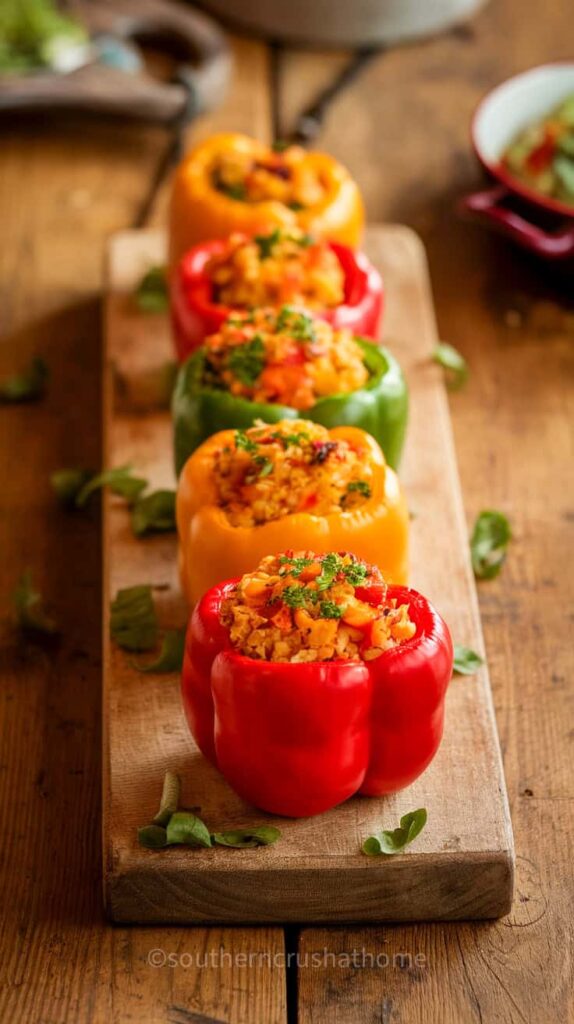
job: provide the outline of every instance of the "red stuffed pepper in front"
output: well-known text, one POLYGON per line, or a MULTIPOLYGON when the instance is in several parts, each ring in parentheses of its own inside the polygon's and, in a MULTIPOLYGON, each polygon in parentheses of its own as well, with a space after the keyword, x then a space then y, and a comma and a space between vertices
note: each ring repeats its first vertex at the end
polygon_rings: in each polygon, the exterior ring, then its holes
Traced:
POLYGON ((343 245, 313 238, 298 228, 276 229, 264 235, 235 234, 224 240, 215 240, 199 244, 186 253, 173 275, 170 287, 172 327, 178 356, 181 361, 202 344, 207 336, 218 331, 232 310, 247 310, 262 306, 278 308, 286 304, 304 307, 337 328, 348 328, 356 335, 376 340, 382 311, 383 289, 380 275, 363 254, 343 245))
POLYGON ((443 729, 445 693, 452 673, 453 649, 448 627, 426 598, 405 587, 387 585, 378 570, 347 553, 287 552, 283 555, 265 557, 254 572, 211 588, 195 608, 188 631, 182 678, 182 697, 188 724, 199 747, 242 798, 271 813, 299 817, 321 813, 358 792, 374 796, 394 792, 410 784, 425 770, 438 749, 443 729))

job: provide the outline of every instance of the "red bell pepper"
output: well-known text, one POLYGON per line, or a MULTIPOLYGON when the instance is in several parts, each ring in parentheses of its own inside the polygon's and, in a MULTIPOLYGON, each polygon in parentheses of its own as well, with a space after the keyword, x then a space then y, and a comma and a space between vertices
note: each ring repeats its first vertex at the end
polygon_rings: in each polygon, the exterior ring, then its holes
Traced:
MULTIPOLYGON (((206 264, 213 255, 224 253, 228 242, 224 240, 213 240, 198 244, 186 253, 173 275, 170 284, 170 301, 172 328, 178 358, 182 362, 201 345, 206 337, 218 331, 231 312, 229 308, 213 301, 213 285, 206 272, 206 264)), ((383 306, 383 284, 379 273, 363 253, 357 252, 346 246, 334 242, 328 244, 337 257, 344 273, 344 304, 317 314, 337 329, 349 328, 353 334, 377 341, 383 306)))
MULTIPOLYGON (((453 648, 449 630, 442 618, 424 597, 407 587, 388 586, 385 598, 409 605, 409 618, 417 626, 414 636, 370 661, 267 662, 246 657, 232 648, 227 630, 220 621, 220 606, 237 581, 233 580, 211 588, 195 608, 188 630, 182 677, 182 699, 189 727, 201 751, 219 770, 243 799, 269 812, 298 818, 323 812, 358 792, 368 795, 387 795, 409 785, 424 771, 436 753, 442 736, 446 690, 452 674, 453 648)), ((377 606, 384 600, 384 589, 375 587, 362 598, 377 606)))

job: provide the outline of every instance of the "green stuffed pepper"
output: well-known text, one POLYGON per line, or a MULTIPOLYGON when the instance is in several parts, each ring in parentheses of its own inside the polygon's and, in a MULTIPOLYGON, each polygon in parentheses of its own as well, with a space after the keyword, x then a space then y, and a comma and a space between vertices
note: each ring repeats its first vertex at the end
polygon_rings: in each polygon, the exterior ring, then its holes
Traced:
POLYGON ((279 310, 259 309, 249 313, 232 313, 218 334, 212 335, 180 368, 172 403, 176 470, 178 474, 193 451, 216 431, 230 428, 245 429, 259 419, 269 423, 304 417, 328 427, 351 425, 364 429, 378 441, 390 466, 396 469, 402 450, 406 428, 408 405, 407 386, 399 364, 387 350, 363 339, 355 338, 346 330, 334 331, 330 325, 300 310, 285 306, 279 310))

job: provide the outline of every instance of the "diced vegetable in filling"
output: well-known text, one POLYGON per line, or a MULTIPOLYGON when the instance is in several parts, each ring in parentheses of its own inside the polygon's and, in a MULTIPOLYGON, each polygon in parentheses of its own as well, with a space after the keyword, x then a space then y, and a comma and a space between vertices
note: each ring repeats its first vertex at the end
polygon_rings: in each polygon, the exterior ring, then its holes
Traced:
POLYGON ((331 440, 329 431, 322 426, 305 420, 285 420, 273 425, 259 424, 245 431, 235 431, 233 445, 227 445, 215 452, 213 474, 219 502, 233 526, 252 526, 298 512, 305 512, 320 516, 352 511, 365 503, 371 496, 373 469, 368 447, 352 447, 346 440, 331 440))
POLYGON ((234 150, 228 150, 218 154, 211 168, 211 178, 214 188, 234 200, 249 203, 258 203, 271 200, 278 201, 296 211, 311 207, 321 202, 325 194, 325 187, 316 171, 309 163, 305 150, 297 146, 289 146, 281 152, 273 152, 264 160, 255 159, 251 153, 234 150))
POLYGON ((286 304, 303 305, 317 311, 335 307, 344 301, 344 274, 336 255, 325 241, 315 239, 298 228, 285 230, 277 228, 271 232, 253 237, 237 234, 231 236, 225 252, 212 256, 205 269, 214 287, 214 301, 225 306, 237 308, 250 308, 258 306, 280 306, 286 304))
POLYGON ((205 344, 204 386, 227 389, 231 394, 256 402, 283 404, 299 410, 310 409, 320 397, 352 392, 364 386, 369 378, 362 350, 348 330, 335 331, 326 322, 316 319, 296 307, 284 306, 277 310, 261 308, 249 313, 235 313, 229 316, 218 333, 207 337, 205 344))
POLYGON ((349 554, 331 552, 323 555, 289 551, 282 555, 265 557, 254 572, 243 576, 228 599, 223 602, 221 616, 223 624, 228 627, 232 646, 248 657, 278 662, 353 661, 372 661, 386 651, 410 640, 416 634, 416 627, 409 617, 408 604, 397 605, 395 599, 387 600, 387 588, 380 571, 349 554))

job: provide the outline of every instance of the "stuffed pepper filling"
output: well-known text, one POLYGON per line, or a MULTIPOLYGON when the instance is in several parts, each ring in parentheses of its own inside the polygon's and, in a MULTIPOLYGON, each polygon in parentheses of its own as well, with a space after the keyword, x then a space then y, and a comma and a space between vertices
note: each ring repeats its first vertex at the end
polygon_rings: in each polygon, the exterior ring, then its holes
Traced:
POLYGON ((321 516, 343 511, 352 511, 365 503, 372 493, 373 467, 372 454, 367 446, 353 446, 346 440, 332 440, 326 427, 304 420, 285 420, 272 425, 258 424, 245 431, 235 430, 233 444, 227 444, 214 452, 213 475, 219 507, 223 508, 230 523, 235 526, 253 526, 297 512, 305 512, 321 516))
POLYGON ((265 557, 254 572, 243 575, 221 607, 221 621, 228 630, 232 647, 251 658, 277 662, 369 661, 411 639, 416 634, 416 626, 409 616, 409 606, 387 599, 387 586, 379 570, 349 554, 332 552, 322 555, 289 551, 282 555, 265 557))
POLYGON ((306 209, 321 202, 325 194, 325 186, 315 168, 309 165, 306 152, 302 147, 292 146, 280 152, 271 152, 263 159, 256 158, 252 152, 230 148, 216 154, 211 167, 211 180, 214 188, 233 200, 248 203, 256 203, 273 200, 280 202, 295 211, 306 209))
POLYGON ((269 233, 250 237, 239 234, 232 235, 224 252, 213 255, 206 265, 206 273, 213 286, 213 298, 216 303, 233 308, 250 308, 260 306, 280 306, 286 303, 305 306, 318 311, 336 307, 344 301, 344 274, 337 256, 325 241, 315 239, 298 228, 286 230, 278 228, 269 233))
POLYGON ((355 391, 364 386, 369 378, 363 351, 350 332, 344 329, 336 331, 324 321, 316 320, 298 308, 285 305, 278 310, 258 309, 248 313, 235 313, 229 316, 218 333, 209 336, 205 343, 204 386, 229 390, 232 395, 256 402, 284 404, 299 410, 309 409, 322 397, 355 391))

